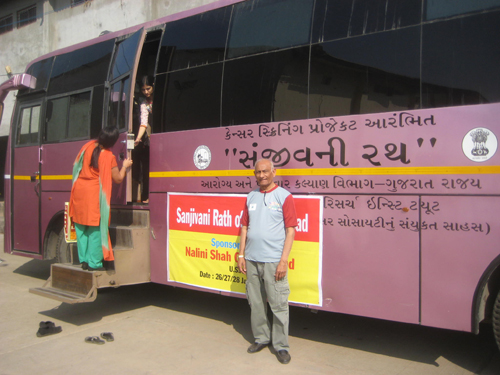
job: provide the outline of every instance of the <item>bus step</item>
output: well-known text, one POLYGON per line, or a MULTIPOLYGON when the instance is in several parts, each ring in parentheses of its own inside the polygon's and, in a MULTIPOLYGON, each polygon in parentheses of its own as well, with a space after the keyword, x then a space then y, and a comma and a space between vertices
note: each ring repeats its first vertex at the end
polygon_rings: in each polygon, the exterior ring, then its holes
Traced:
POLYGON ((95 300, 97 295, 97 278, 101 272, 91 272, 82 270, 81 268, 65 264, 56 264, 51 264, 51 276, 41 288, 33 288, 29 289, 30 293, 35 294, 71 304, 86 302, 91 302, 95 300))
POLYGON ((91 302, 95 300, 97 295, 97 290, 95 289, 90 295, 86 295, 75 293, 67 292, 60 289, 52 288, 31 288, 30 292, 41 296, 53 299, 70 304, 80 303, 85 302, 91 302))
MULTIPOLYGON (((115 261, 111 264, 107 264, 108 270, 104 271, 85 271, 79 265, 68 263, 56 263, 51 265, 51 276, 41 288, 32 288, 29 292, 70 304, 95 301, 98 289, 151 282, 149 211, 127 210, 113 210, 110 232, 115 261)), ((78 258, 77 254, 74 254, 74 259, 78 258)))

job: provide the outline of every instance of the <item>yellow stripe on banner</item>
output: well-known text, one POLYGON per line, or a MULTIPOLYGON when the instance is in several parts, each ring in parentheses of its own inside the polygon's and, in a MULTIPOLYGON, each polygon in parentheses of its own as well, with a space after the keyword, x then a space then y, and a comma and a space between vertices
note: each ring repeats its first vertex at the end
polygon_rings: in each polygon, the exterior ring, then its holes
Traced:
MULTIPOLYGON (((13 178, 15 180, 25 180, 29 181, 31 180, 31 176, 22 176, 14 175, 13 178)), ((38 176, 36 176, 36 179, 38 179, 38 176)))
MULTIPOLYGON (((338 175, 425 175, 480 174, 500 174, 500 166, 445 166, 443 167, 404 167, 382 168, 326 168, 294 169, 277 169, 277 175, 286 176, 310 176, 319 175, 323 176, 338 175)), ((178 171, 150 172, 150 177, 154 178, 179 177, 236 177, 253 176, 253 170, 216 170, 204 171, 178 171)))

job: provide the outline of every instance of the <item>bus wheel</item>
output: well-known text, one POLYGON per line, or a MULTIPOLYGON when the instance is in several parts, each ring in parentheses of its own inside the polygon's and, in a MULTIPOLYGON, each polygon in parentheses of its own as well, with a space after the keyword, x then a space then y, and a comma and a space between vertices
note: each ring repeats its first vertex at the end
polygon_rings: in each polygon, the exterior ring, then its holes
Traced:
POLYGON ((496 342, 499 349, 500 349, 500 290, 497 295, 493 309, 492 319, 493 321, 493 329, 496 342))
POLYGON ((56 261, 59 263, 71 263, 71 248, 70 244, 66 243, 65 239, 65 235, 64 228, 62 228, 59 233, 56 245, 56 261))

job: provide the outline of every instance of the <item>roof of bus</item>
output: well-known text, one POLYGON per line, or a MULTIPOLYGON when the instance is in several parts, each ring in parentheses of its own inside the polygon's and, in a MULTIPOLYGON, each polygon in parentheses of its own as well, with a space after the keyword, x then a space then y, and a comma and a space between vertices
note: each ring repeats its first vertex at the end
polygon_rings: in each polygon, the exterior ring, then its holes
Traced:
POLYGON ((159 25, 188 17, 194 15, 231 5, 237 3, 245 1, 246 0, 220 0, 195 8, 170 15, 157 19, 140 24, 124 29, 106 34, 89 40, 56 50, 41 56, 30 62, 26 68, 26 72, 30 66, 39 61, 49 58, 49 57, 63 54, 91 45, 122 36, 130 34, 142 28, 147 30, 159 25))

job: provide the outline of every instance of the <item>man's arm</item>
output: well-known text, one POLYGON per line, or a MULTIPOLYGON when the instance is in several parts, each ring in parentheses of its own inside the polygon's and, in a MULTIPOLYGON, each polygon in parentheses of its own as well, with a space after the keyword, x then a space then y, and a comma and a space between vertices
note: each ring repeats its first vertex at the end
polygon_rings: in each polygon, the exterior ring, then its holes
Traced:
MULTIPOLYGON (((244 256, 246 244, 246 240, 248 227, 246 226, 242 226, 240 236, 240 247, 239 256, 244 256)), ((244 274, 246 274, 246 262, 244 257, 239 257, 238 260, 238 267, 240 271, 244 274)))
POLYGON ((288 267, 288 258, 291 251, 292 245, 294 240, 295 232, 295 227, 287 227, 286 230, 286 234, 285 241, 282 254, 278 268, 277 266, 275 277, 276 281, 283 279, 286 275, 288 267))

